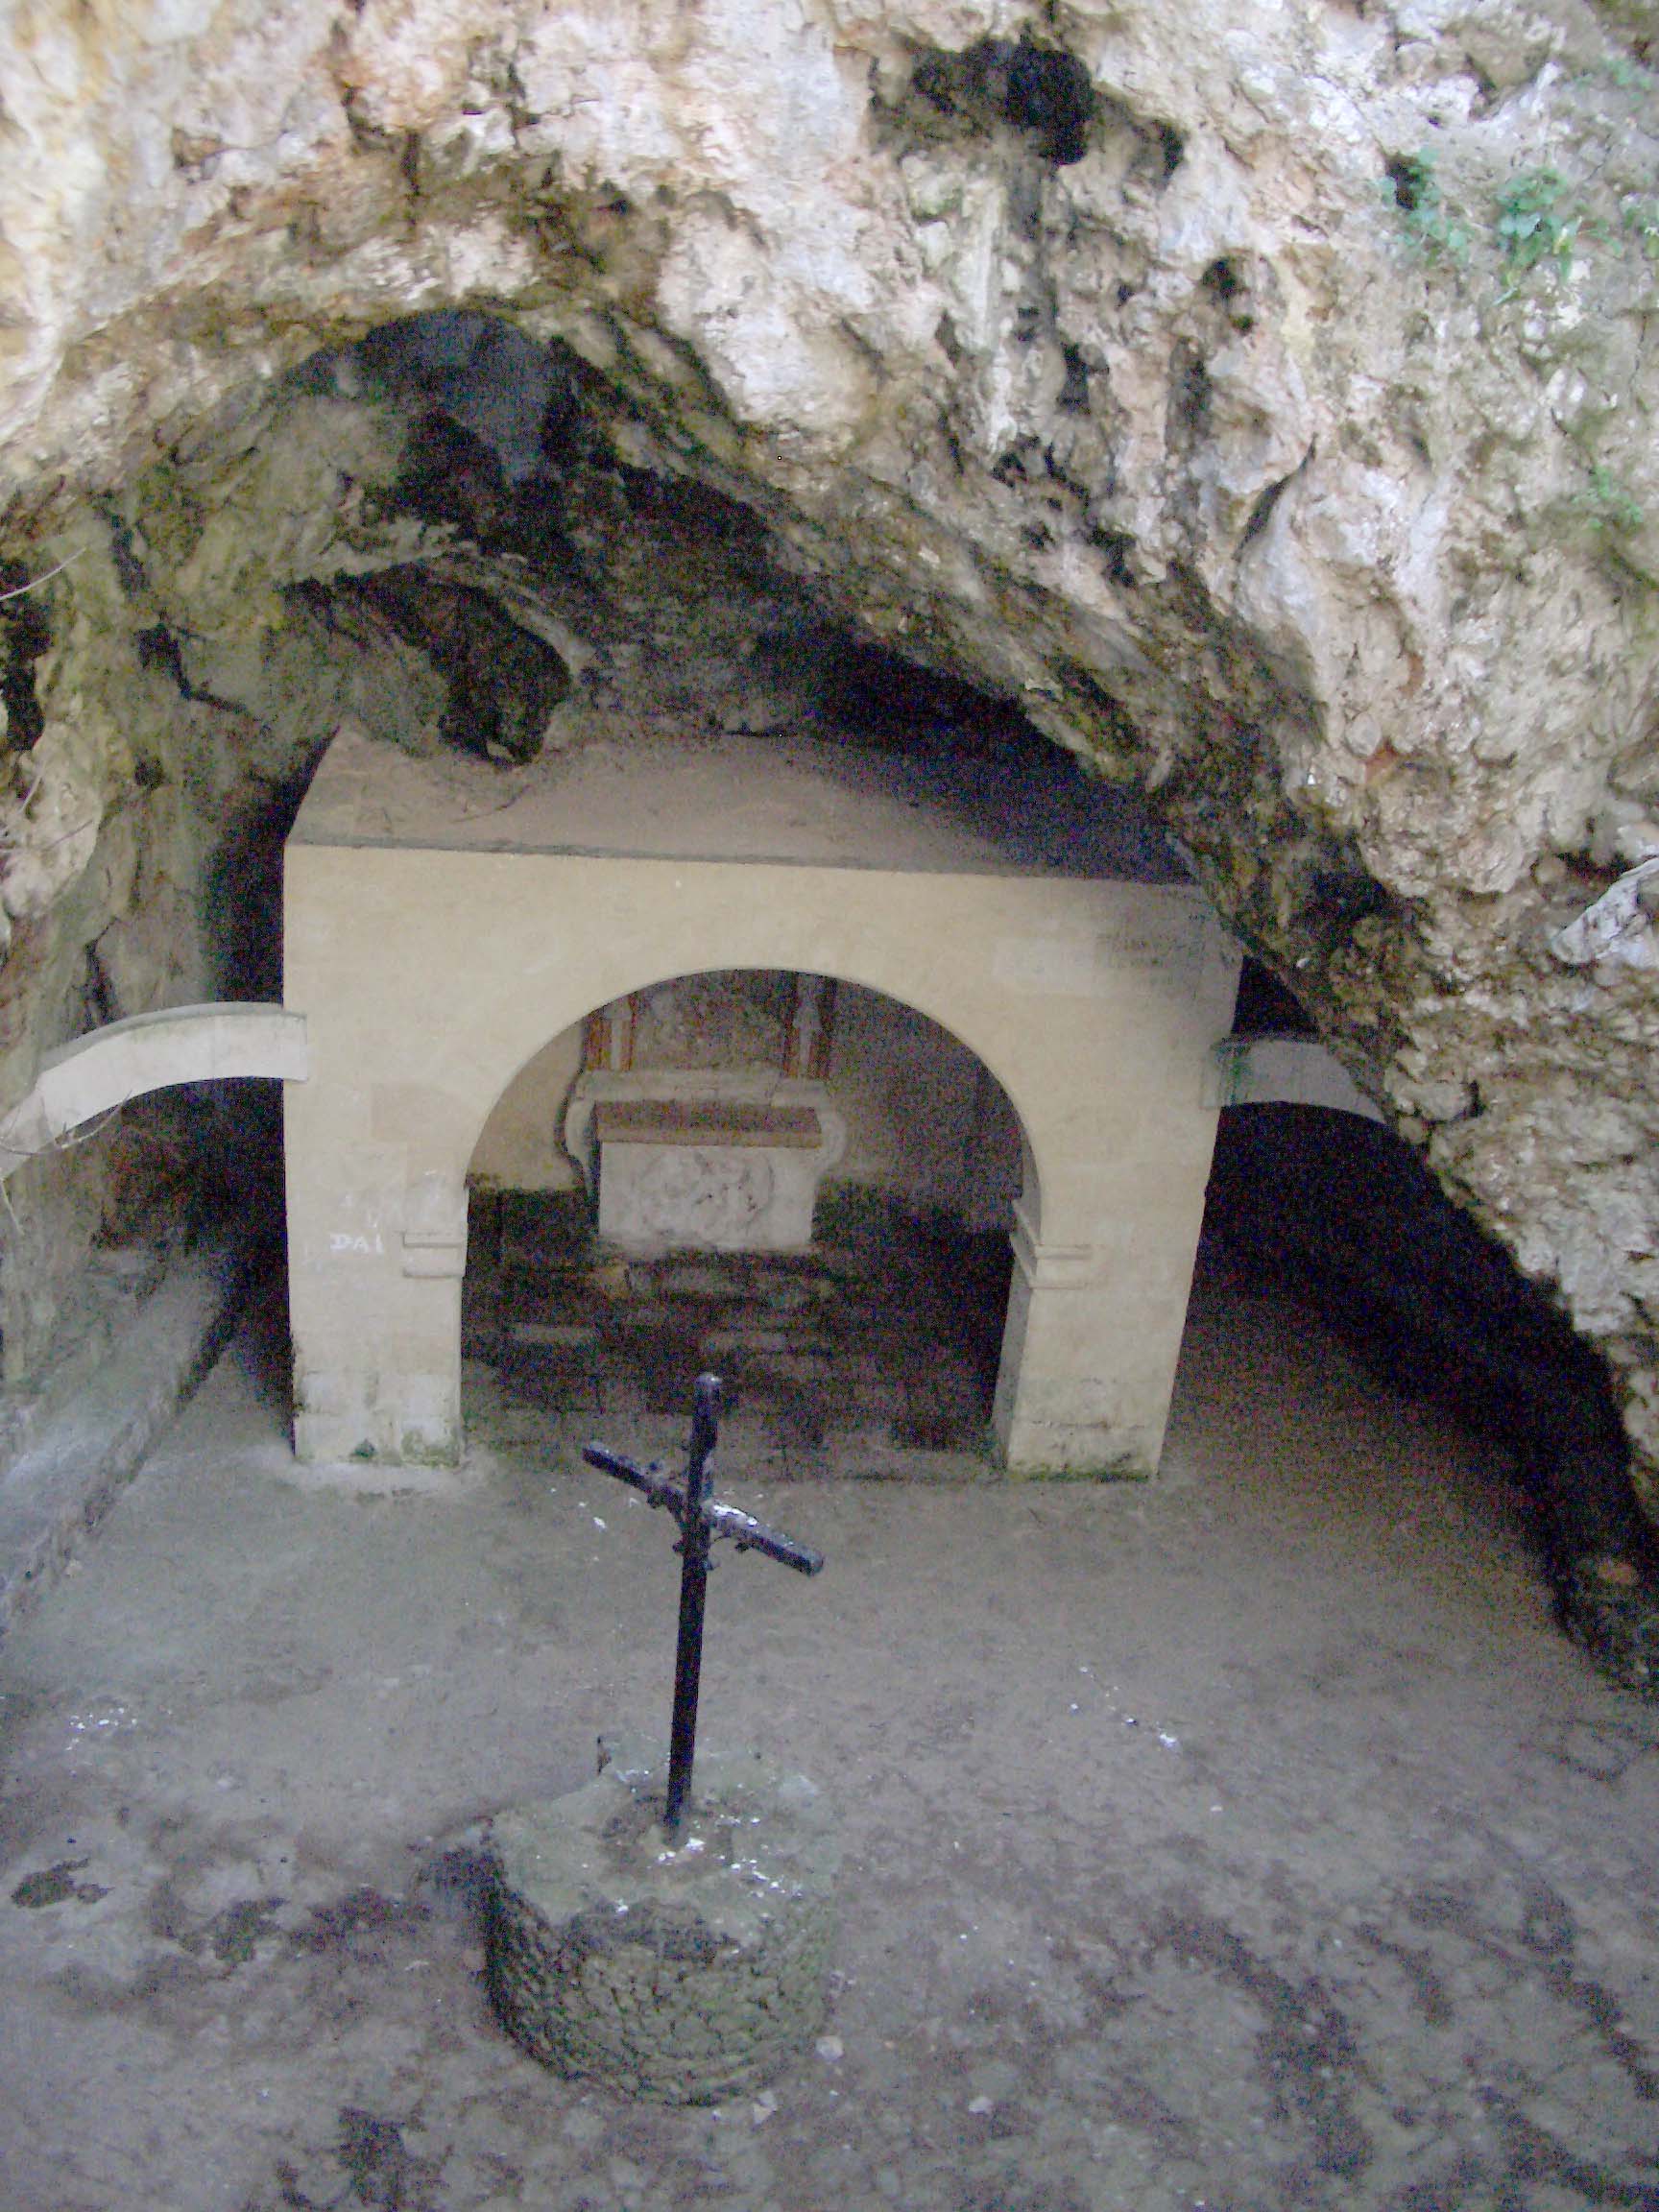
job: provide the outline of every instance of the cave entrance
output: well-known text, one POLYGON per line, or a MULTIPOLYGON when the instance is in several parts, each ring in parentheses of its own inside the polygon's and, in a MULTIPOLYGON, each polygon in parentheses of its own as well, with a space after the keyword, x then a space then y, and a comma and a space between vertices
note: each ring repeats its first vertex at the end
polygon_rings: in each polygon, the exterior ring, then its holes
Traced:
POLYGON ((287 844, 284 1000, 308 1025, 311 1076, 285 1099, 296 1450, 304 1459, 452 1460, 461 1449, 461 1318, 469 1237, 468 1175, 499 1101, 552 1037, 678 978, 734 974, 828 978, 894 1002, 940 1028, 996 1079, 1022 1133, 1020 1192, 1013 1202, 1012 1278, 992 1420, 998 1451, 1013 1470, 1153 1474, 1161 1453, 1216 1122, 1209 1056, 1231 1021, 1239 951, 1177 866, 1080 781, 1039 809, 997 762, 934 759, 807 739, 655 740, 580 748, 531 770, 397 749, 345 727, 327 751, 287 844))
POLYGON ((519 1408, 633 1431, 642 1422, 683 1429, 692 1376, 710 1368, 724 1377, 728 1447, 751 1473, 962 1474, 961 1455, 988 1455, 1007 1306, 1014 1208, 1023 1184, 1022 1127, 1008 1096, 983 1063, 941 1025, 887 996, 815 974, 741 971, 675 978, 619 1000, 553 1039, 517 1076, 491 1115, 472 1156, 463 1319, 469 1433, 498 1409, 511 1429, 519 1408))

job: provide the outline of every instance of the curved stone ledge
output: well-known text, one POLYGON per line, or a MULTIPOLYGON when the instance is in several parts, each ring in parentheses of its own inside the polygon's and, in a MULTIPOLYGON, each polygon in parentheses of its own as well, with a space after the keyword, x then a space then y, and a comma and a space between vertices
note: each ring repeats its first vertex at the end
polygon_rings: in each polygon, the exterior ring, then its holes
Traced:
POLYGON ((1386 1119, 1378 1105, 1361 1091, 1332 1053, 1316 1041, 1293 1037, 1229 1038, 1213 1048, 1211 1104, 1223 1108, 1283 1103, 1317 1106, 1382 1122, 1386 1119))
POLYGON ((34 1089, 0 1125, 0 1181, 26 1160, 56 1148, 78 1128, 137 1096, 176 1085, 246 1077, 305 1080, 309 1070, 305 1017, 279 1006, 252 1002, 201 1004, 149 1013, 107 1025, 46 1057, 34 1089))

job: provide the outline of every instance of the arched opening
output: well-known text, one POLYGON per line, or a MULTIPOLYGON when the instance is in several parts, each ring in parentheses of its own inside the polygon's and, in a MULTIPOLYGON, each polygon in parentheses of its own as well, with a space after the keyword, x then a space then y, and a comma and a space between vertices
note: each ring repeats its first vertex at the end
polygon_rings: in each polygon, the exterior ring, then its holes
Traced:
POLYGON ((524 1065, 494 1104, 468 1172, 469 1226, 462 1305, 466 1419, 471 1434, 552 1418, 631 1425, 682 1421, 694 1374, 714 1367, 727 1382, 728 1438, 753 1471, 792 1475, 967 1473, 988 1458, 1008 1298, 1015 1203, 1035 1211, 1034 1166, 1017 1111, 990 1069, 948 1028, 894 997, 843 980, 780 970, 732 969, 679 974, 622 998, 557 1034, 524 1065))
POLYGON ((1433 1407, 1478 1444, 1474 1523, 1491 1536, 1519 1527, 1550 1578, 1564 1621, 1621 1664, 1647 1663, 1632 1626, 1634 1575, 1626 1563, 1650 1558, 1649 1541, 1626 1479, 1618 1406, 1602 1366, 1540 1286, 1526 1280, 1469 1215, 1453 1204, 1414 1151, 1388 1126, 1313 1102, 1248 1103, 1220 1117, 1197 1273, 1201 1286, 1276 1300, 1328 1333, 1363 1374, 1405 1404, 1433 1407))

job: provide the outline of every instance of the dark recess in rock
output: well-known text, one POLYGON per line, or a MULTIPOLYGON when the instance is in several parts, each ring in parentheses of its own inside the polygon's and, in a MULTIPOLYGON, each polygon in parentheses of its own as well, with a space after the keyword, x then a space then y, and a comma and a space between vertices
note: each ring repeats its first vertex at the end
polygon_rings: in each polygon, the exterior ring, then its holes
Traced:
POLYGON ((1051 774, 1057 751, 1014 708, 964 683, 923 666, 882 647, 842 637, 823 652, 819 697, 820 710, 851 736, 893 746, 974 755, 1024 753, 1043 775, 1051 774))
POLYGON ((403 639, 425 653, 450 685, 449 699, 441 727, 445 739, 494 761, 524 763, 538 756, 549 715, 570 690, 570 673, 555 650, 510 620, 484 591, 437 578, 426 567, 412 564, 389 568, 340 588, 378 611, 403 639))
POLYGON ((1071 55, 1022 42, 1005 58, 1001 88, 1003 114, 1015 127, 1031 132, 1043 156, 1061 167, 1081 158, 1088 149, 1088 128, 1095 111, 1095 95, 1086 67, 1071 55))
POLYGON ((1160 182, 1166 182, 1175 173, 1185 156, 1185 140, 1183 134, 1173 126, 1166 122, 1159 122, 1154 126, 1161 164, 1160 182))
POLYGON ((1133 549, 1135 541, 1129 533, 1097 528, 1090 532, 1090 541, 1102 554, 1107 574, 1113 583, 1125 589, 1138 589, 1138 581, 1130 565, 1128 556, 1133 549))
POLYGON ((161 670, 184 701, 210 706, 236 715, 247 711, 240 702, 197 686, 190 679, 180 637, 159 622, 134 634, 133 644, 139 667, 161 670))
POLYGON ((1184 341, 1172 350, 1170 377, 1171 389, 1169 444, 1176 452, 1188 454, 1206 434, 1211 396, 1210 374, 1205 361, 1193 347, 1184 341))
POLYGON ((1238 549, 1242 551, 1265 531, 1280 499, 1293 478, 1293 471, 1264 488, 1253 504, 1238 541, 1238 549))
POLYGON ((1225 311, 1228 327, 1239 334, 1248 334, 1255 326, 1255 317, 1249 310, 1252 286, 1238 259, 1232 256, 1221 256, 1207 268, 1201 280, 1202 290, 1225 311))
POLYGON ((1358 923, 1370 916, 1388 913, 1394 902, 1387 891, 1365 871, 1358 856, 1328 853, 1324 857, 1311 859, 1297 875, 1298 919, 1305 932, 1323 947, 1334 949, 1347 942, 1358 923))
POLYGON ((192 695, 178 639, 164 624, 156 624, 134 634, 133 641, 134 653, 141 669, 158 669, 171 681, 181 698, 188 700, 192 695))
POLYGON ((986 134, 1001 123, 1023 133, 1042 159, 1059 168, 1076 161, 1088 152, 1090 129, 1101 106, 1086 66, 1071 54, 1029 40, 986 38, 958 53, 929 50, 917 59, 907 95, 900 104, 901 118, 921 135, 986 134))
POLYGON ((6 715, 5 746, 12 751, 30 750, 45 726, 35 686, 34 664, 48 649, 52 638, 48 621, 37 599, 31 594, 29 573, 20 564, 0 561, 0 701, 6 715))
POLYGON ((627 496, 631 516, 686 542, 701 538, 718 546, 725 562, 734 564, 739 573, 752 584, 777 584, 770 541, 764 523, 753 511, 693 477, 662 474, 618 465, 615 474, 627 496))
POLYGON ((1421 207, 1431 185, 1431 172, 1426 160, 1421 156, 1394 155, 1385 161, 1385 173, 1392 186, 1396 204, 1404 212, 1415 212, 1421 207))
POLYGON ((134 548, 131 525, 111 504, 102 510, 109 534, 110 552, 118 585, 126 597, 132 600, 139 599, 146 590, 147 579, 143 565, 134 548))
POLYGON ((505 482, 514 486, 543 471, 556 454, 576 400, 564 350, 540 346, 501 319, 474 311, 441 310, 398 320, 371 331, 354 353, 368 386, 408 400, 424 400, 430 409, 443 413, 495 454, 505 482))
POLYGON ((512 530, 517 503, 494 453, 484 442, 442 411, 434 408, 413 421, 395 496, 397 505, 437 525, 453 525, 478 540, 512 530))
POLYGON ((1060 663, 1057 670, 1074 698, 1080 700, 1098 738, 1124 759, 1133 760, 1142 748, 1131 714, 1115 693, 1089 669, 1076 661, 1068 659, 1060 663))
POLYGON ((1261 962, 1247 956, 1242 964, 1235 1014, 1233 1034, 1240 1038, 1272 1035, 1317 1036, 1316 1026, 1290 990, 1261 962))
POLYGON ((325 732, 284 777, 252 783, 248 803, 228 827, 207 870, 204 890, 204 912, 207 937, 224 997, 232 999, 279 1001, 282 996, 281 924, 283 849, 327 739, 325 732))
POLYGON ((494 550, 518 554, 569 588, 586 588, 581 557, 565 525, 565 494, 560 479, 544 473, 509 482, 493 448, 465 425, 435 409, 413 422, 393 505, 428 522, 451 527, 494 550))
POLYGON ((1063 412, 1086 414, 1089 410, 1089 373, 1087 364, 1079 349, 1070 344, 1063 344, 1062 352, 1066 372, 1064 384, 1055 404, 1063 412))

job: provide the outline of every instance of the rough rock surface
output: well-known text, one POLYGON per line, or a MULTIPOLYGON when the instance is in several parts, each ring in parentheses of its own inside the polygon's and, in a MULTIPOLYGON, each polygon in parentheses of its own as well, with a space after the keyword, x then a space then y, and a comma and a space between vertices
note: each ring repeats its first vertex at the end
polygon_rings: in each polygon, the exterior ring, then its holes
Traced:
MULTIPOLYGON (((5 1092, 25 1088, 36 1053, 86 1018, 89 974, 116 1004, 257 983, 259 856, 327 716, 373 666, 400 671, 398 712, 511 757, 536 734, 408 641, 410 565, 451 593, 481 589, 552 655, 539 697, 581 697, 581 654, 432 510, 363 499, 407 466, 385 419, 337 375, 273 411, 272 378, 413 312, 470 306, 558 350, 637 505, 648 480, 681 521, 706 497, 723 560, 780 574, 879 641, 1016 705, 1048 734, 1147 788, 1221 907, 1455 1189, 1604 1351, 1621 1378, 1639 1486, 1659 1509, 1654 857, 1659 856, 1659 452, 1654 444, 1658 108, 1640 11, 1501 0, 1149 8, 1000 0, 605 0, 169 5, 19 6, 1 31, 0 363, 9 588, 72 565, 6 605, 5 1092), (764 525, 740 545, 728 501, 764 525)), ((543 474, 558 409, 549 374, 541 430, 471 421, 512 503, 543 474)), ((724 696, 754 728, 779 709, 734 664, 724 696)))

